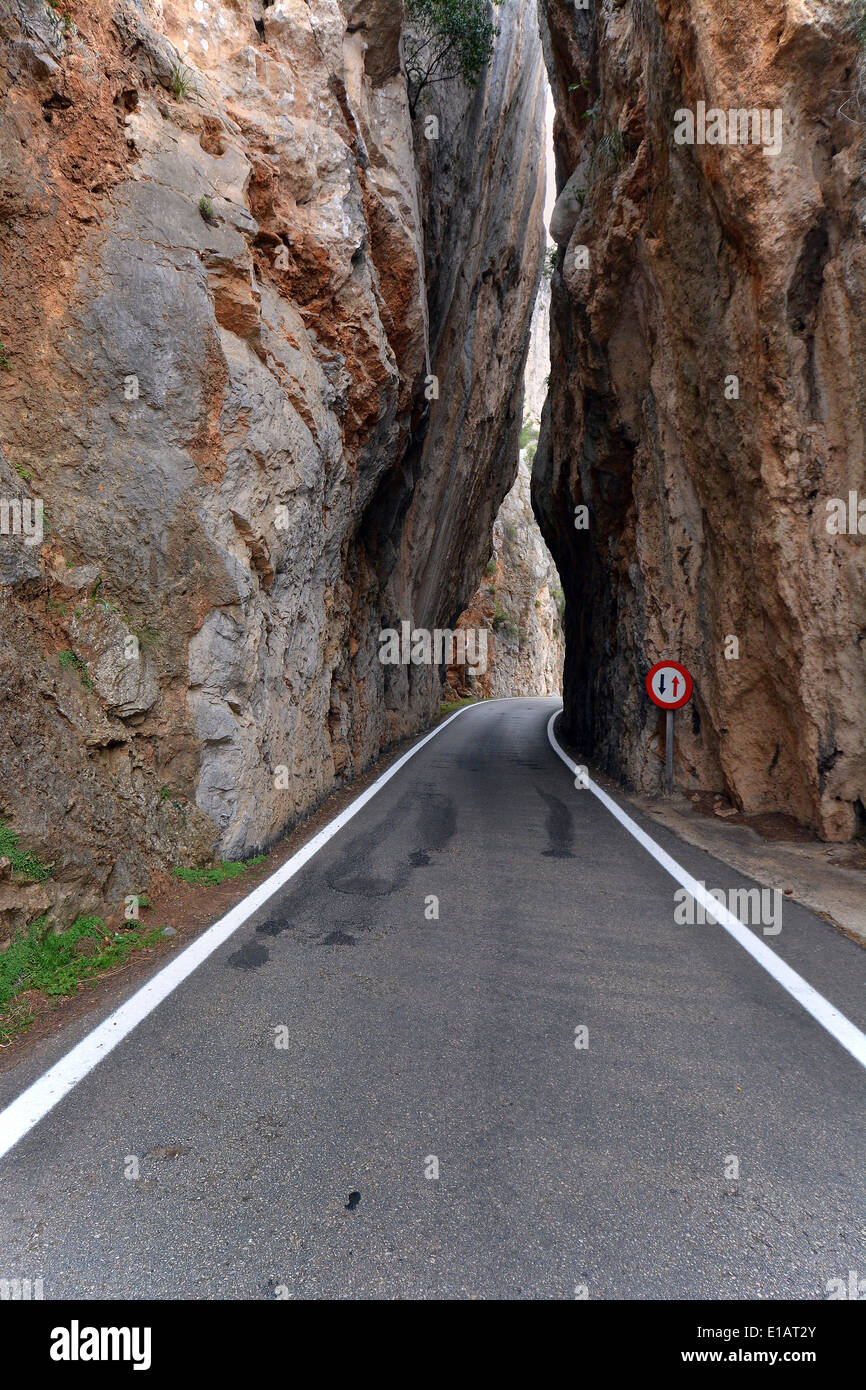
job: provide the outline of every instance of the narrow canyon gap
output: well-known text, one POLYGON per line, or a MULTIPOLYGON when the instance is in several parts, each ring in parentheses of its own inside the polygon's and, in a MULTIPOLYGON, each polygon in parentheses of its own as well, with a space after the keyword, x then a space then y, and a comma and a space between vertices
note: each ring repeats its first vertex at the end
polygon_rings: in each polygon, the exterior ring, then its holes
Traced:
POLYGON ((474 694, 556 688, 558 582, 543 549, 532 550, 523 647, 499 600, 509 542, 524 534, 528 491, 524 375, 542 266, 550 275, 550 378, 532 470, 532 506, 560 573, 566 641, 563 731, 596 766, 633 787, 661 789, 664 726, 644 695, 644 674, 661 655, 685 661, 695 677, 695 700, 678 724, 678 783, 725 794, 746 813, 782 811, 829 840, 863 830, 866 597, 858 531, 828 532, 826 503, 864 487, 862 56, 842 7, 735 2, 733 14, 682 0, 598 0, 584 10, 562 0, 497 6, 494 50, 475 87, 452 81, 422 94, 412 115, 403 64, 405 17, 398 0, 222 0, 102 0, 61 13, 39 0, 0 0, 0 480, 7 500, 45 504, 42 544, 0 546, 4 639, 0 652, 2 817, 52 871, 42 880, 2 883, 0 939, 40 917, 53 926, 121 902, 177 865, 244 857, 268 846, 385 749, 430 725, 444 690, 462 695, 465 672, 379 661, 379 633, 404 620, 427 630, 477 622, 495 630, 504 664, 474 694), (778 116, 779 145, 678 142, 679 114, 702 106, 778 116), (553 91, 557 199, 549 220, 555 253, 545 257, 543 112, 553 91), (517 478, 512 520, 497 511, 517 478))

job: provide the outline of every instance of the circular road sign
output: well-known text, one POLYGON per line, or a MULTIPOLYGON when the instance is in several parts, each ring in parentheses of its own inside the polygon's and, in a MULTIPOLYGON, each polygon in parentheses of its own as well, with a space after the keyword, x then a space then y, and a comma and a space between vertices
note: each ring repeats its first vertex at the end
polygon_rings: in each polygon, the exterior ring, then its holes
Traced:
POLYGON ((656 663, 650 670, 646 678, 646 688, 650 697, 657 706, 672 710, 680 708, 686 704, 692 696, 693 688, 692 678, 684 666, 672 660, 663 660, 656 663))

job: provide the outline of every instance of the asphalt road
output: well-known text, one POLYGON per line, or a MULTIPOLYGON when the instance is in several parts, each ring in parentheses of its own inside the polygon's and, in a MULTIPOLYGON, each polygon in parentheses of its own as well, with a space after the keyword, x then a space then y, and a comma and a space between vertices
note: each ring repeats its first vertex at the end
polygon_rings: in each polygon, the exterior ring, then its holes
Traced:
MULTIPOLYGON (((302 871, 143 1022, 0 1162, 0 1278, 43 1278, 45 1297, 189 1298, 402 1297, 603 1298, 826 1298, 827 1280, 866 1270, 863 1159, 864 1071, 720 926, 676 926, 673 881, 588 791, 579 791, 547 742, 546 723, 556 701, 522 700, 470 707, 422 749, 302 871), (438 897, 438 921, 424 916, 429 896, 438 897), (588 1028, 588 1048, 574 1047, 579 1026, 588 1028)), ((862 1029, 866 1024, 866 953, 829 925, 787 901, 782 932, 767 943, 862 1029)), ((739 875, 652 825, 651 834, 708 887, 749 886, 739 875)), ((23 1070, 3 1078, 2 1104, 33 1078, 23 1070)))

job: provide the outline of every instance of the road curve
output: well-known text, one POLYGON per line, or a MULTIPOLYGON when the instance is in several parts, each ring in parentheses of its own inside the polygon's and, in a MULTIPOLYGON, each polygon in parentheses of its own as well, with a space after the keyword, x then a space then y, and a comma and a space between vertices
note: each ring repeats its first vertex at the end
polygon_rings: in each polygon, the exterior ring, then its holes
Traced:
MULTIPOLYGON (((590 792, 580 790, 547 741, 546 724, 556 701, 523 699, 472 706, 427 743, 299 873, 187 979, 0 1161, 0 1278, 43 1278, 45 1298, 499 1297, 504 1298, 826 1298, 828 1280, 866 1269, 862 1148, 864 1070, 719 926, 678 926, 674 920, 674 882, 590 792)), ((771 948, 863 1029, 866 953, 824 921, 786 901, 783 928, 771 948)), ((733 871, 653 826, 650 833, 698 879, 723 888, 749 885, 733 871)), ((2 1104, 33 1077, 4 1077, 2 1104)))

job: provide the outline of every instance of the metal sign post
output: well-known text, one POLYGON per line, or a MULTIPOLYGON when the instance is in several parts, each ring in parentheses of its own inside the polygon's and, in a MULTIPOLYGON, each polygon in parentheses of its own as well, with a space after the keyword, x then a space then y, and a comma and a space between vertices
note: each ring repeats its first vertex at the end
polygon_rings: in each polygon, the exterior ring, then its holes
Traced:
POLYGON ((674 789, 674 713, 672 709, 668 709, 666 713, 666 791, 669 795, 674 789))
POLYGON ((654 664, 646 678, 646 690, 655 704, 666 711, 665 767, 665 790, 669 794, 674 790, 674 711, 687 703, 693 692, 692 678, 684 666, 674 661, 665 660, 654 664))

